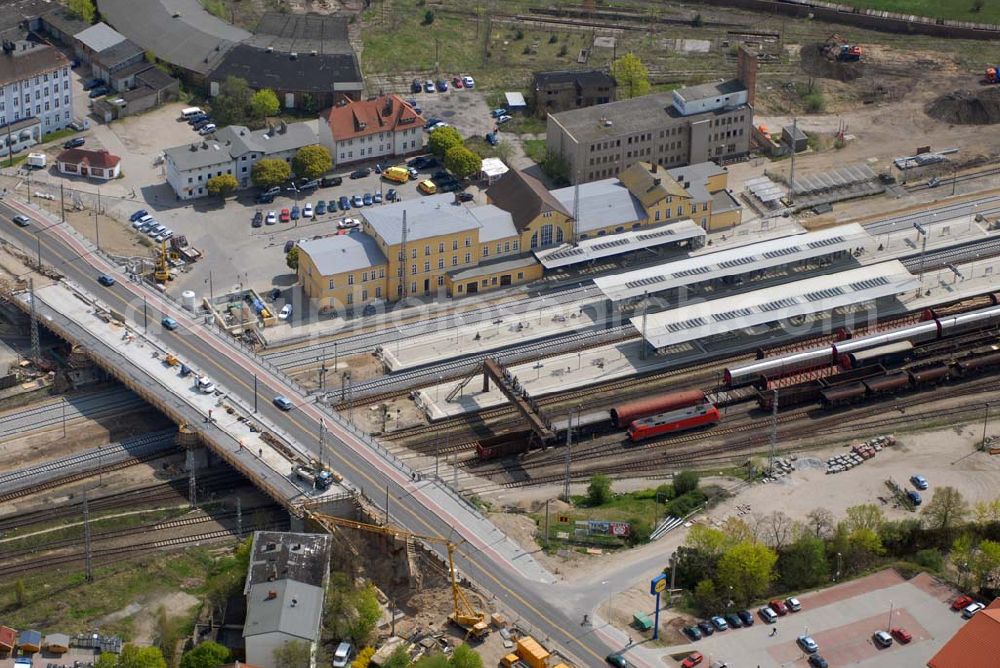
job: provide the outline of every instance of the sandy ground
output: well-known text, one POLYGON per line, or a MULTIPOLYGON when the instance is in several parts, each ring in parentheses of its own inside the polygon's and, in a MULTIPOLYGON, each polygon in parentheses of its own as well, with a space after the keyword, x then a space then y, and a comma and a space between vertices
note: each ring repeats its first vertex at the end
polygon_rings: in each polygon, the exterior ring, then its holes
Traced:
POLYGON ((187 618, 193 607, 199 604, 199 598, 182 591, 174 592, 162 592, 153 594, 131 603, 122 609, 103 617, 94 623, 98 626, 115 622, 135 616, 135 620, 133 628, 134 636, 131 641, 140 645, 148 645, 154 642, 157 631, 156 626, 160 608, 164 608, 169 617, 183 616, 187 618))

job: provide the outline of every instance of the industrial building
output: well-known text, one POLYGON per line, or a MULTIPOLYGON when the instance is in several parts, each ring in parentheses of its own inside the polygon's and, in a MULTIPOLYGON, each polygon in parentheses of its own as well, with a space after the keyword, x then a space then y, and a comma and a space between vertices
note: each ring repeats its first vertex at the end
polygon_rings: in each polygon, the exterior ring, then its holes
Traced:
POLYGON ((617 84, 614 78, 607 72, 600 70, 570 70, 560 71, 537 72, 533 76, 532 93, 535 113, 542 118, 554 113, 608 103, 614 100, 617 84))

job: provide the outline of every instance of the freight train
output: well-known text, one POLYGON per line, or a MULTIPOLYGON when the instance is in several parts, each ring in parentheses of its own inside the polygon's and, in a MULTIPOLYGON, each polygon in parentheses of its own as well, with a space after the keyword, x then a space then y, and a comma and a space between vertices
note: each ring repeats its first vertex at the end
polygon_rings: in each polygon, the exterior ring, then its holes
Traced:
MULTIPOLYGON (((1000 306, 994 305, 987 308, 964 313, 944 315, 929 310, 926 314, 927 319, 916 324, 888 332, 880 332, 867 336, 839 341, 831 345, 778 357, 760 360, 742 367, 727 368, 724 372, 724 381, 727 387, 734 388, 754 385, 762 389, 768 381, 812 370, 838 365, 850 366, 850 355, 907 342, 912 346, 978 330, 1000 326, 1000 306)), ((990 296, 991 301, 998 300, 999 292, 990 296)))

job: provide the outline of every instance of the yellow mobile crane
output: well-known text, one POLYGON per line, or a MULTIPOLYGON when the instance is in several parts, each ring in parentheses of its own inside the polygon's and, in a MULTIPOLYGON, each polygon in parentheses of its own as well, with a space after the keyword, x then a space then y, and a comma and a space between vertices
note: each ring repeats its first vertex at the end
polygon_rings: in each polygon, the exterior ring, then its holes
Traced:
POLYGON ((427 541, 445 545, 447 550, 453 600, 453 611, 449 616, 450 621, 476 639, 483 639, 489 631, 485 613, 474 608, 458 584, 454 562, 455 543, 443 537, 416 534, 397 527, 375 525, 337 517, 312 511, 306 511, 306 517, 314 520, 330 531, 333 527, 350 528, 395 537, 427 541))
POLYGON ((161 251, 154 272, 154 280, 160 283, 166 283, 174 277, 170 274, 169 258, 166 241, 161 241, 161 251))

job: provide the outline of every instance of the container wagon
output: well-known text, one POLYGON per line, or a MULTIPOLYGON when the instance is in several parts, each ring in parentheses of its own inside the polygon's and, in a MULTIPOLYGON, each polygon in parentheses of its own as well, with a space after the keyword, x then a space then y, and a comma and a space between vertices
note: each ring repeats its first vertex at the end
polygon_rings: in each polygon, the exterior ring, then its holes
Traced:
POLYGON ((519 454, 527 450, 530 440, 531 430, 523 430, 525 431, 508 432, 482 439, 475 444, 478 458, 484 460, 495 459, 519 454))
POLYGON ((700 404, 636 420, 628 428, 629 437, 633 442, 637 442, 665 434, 676 433, 704 426, 712 425, 720 421, 721 415, 715 406, 707 401, 700 404))
POLYGON ((643 418, 697 405, 704 403, 706 400, 704 392, 700 390, 689 390, 679 392, 660 395, 620 405, 611 409, 610 416, 613 423, 616 427, 624 429, 635 421, 643 418))

